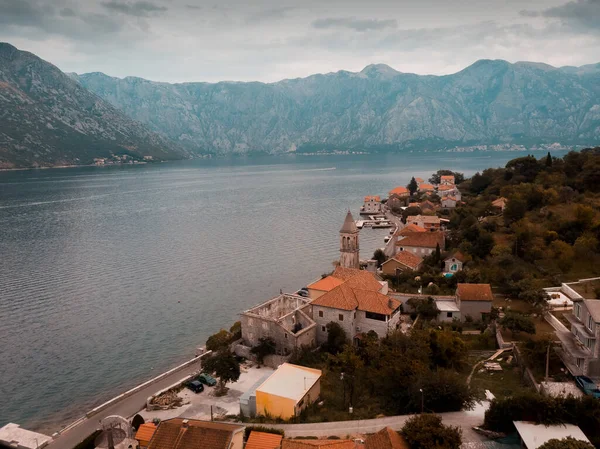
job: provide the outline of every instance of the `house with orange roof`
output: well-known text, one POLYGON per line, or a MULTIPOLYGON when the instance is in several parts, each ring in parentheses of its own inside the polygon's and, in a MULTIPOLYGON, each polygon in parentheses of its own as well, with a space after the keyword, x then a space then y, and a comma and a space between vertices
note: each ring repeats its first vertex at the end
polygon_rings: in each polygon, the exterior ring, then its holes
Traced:
POLYGON ((503 197, 501 197, 492 202, 492 206, 498 208, 502 211, 503 211, 506 205, 507 201, 507 199, 503 197))
POLYGON ((461 193, 459 189, 454 185, 439 185, 437 191, 438 194, 442 199, 446 197, 451 196, 455 197, 459 202, 461 199, 461 193))
POLYGON ((334 276, 330 275, 320 279, 308 285, 307 287, 310 299, 316 299, 325 293, 330 291, 344 282, 344 281, 334 276))
POLYGON ((444 264, 445 272, 454 274, 455 273, 462 270, 464 265, 467 260, 466 256, 458 250, 456 250, 444 259, 444 264))
POLYGON ((194 419, 172 418, 160 422, 148 446, 149 449, 243 449, 243 441, 245 426, 236 424, 196 420, 194 419))
POLYGON ((425 182, 424 179, 420 178, 421 177, 416 177, 415 180, 417 183, 417 185, 420 185, 424 183, 425 182))
POLYGON ((429 231, 437 230, 441 227, 441 223, 440 218, 434 215, 417 215, 415 216, 408 216, 406 219, 406 225, 413 224, 429 231))
POLYGON ((433 192, 435 191, 435 187, 431 184, 427 183, 421 183, 420 185, 419 183, 418 191, 421 193, 433 192))
POLYGON ((447 196, 441 199, 441 206, 446 209, 452 209, 456 207, 458 201, 456 197, 452 196, 447 196))
POLYGON ((410 449, 410 448, 406 440, 397 432, 389 427, 385 427, 378 432, 368 436, 365 442, 364 449, 410 449))
POLYGON ((332 274, 316 281, 308 285, 309 298, 313 300, 321 296, 325 293, 332 290, 336 287, 345 282, 353 279, 350 285, 366 287, 368 289, 373 289, 387 295, 388 289, 387 281, 383 281, 377 276, 372 273, 365 270, 337 266, 332 274))
POLYGON ((422 212, 426 212, 426 213, 430 212, 434 212, 438 208, 435 204, 428 200, 426 200, 418 204, 418 206, 421 210, 422 212))
POLYGON ((479 320, 490 314, 493 300, 493 295, 490 284, 476 284, 458 283, 456 291, 456 302, 461 314, 461 319, 465 320, 468 315, 475 320, 479 320))
POLYGON ((396 246, 396 252, 403 251, 407 251, 423 258, 433 253, 439 245, 440 250, 444 251, 445 241, 445 237, 444 232, 437 232, 416 232, 400 238, 395 244, 396 246))
POLYGON ((455 182, 455 177, 452 175, 442 175, 440 178, 440 186, 448 185, 450 186, 454 186, 455 182))
POLYGON ((404 271, 410 270, 415 271, 421 267, 422 262, 422 258, 408 251, 398 251, 396 255, 386 261, 382 265, 382 272, 387 275, 396 275, 404 271))
POLYGON ((349 279, 337 287, 321 296, 311 303, 313 320, 317 323, 317 342, 322 345, 327 339, 327 324, 334 322, 338 323, 345 331, 349 338, 353 338, 357 335, 373 330, 381 337, 393 330, 399 325, 400 313, 400 302, 380 292, 377 287, 379 283, 374 277, 370 280, 356 276, 349 279))
POLYGON ((397 195, 399 197, 406 197, 410 196, 410 192, 407 188, 402 186, 399 186, 389 191, 389 196, 393 195, 397 195))
POLYGON ((140 425, 135 435, 135 439, 139 442, 140 448, 148 448, 150 441, 156 430, 156 425, 152 422, 148 422, 150 423, 145 423, 140 425))
POLYGON ((252 430, 245 445, 245 449, 280 449, 283 437, 282 435, 278 434, 269 433, 252 430))
POLYGON ((364 203, 360 211, 360 215, 365 215, 378 214, 382 212, 382 207, 381 200, 380 196, 364 196, 364 203))

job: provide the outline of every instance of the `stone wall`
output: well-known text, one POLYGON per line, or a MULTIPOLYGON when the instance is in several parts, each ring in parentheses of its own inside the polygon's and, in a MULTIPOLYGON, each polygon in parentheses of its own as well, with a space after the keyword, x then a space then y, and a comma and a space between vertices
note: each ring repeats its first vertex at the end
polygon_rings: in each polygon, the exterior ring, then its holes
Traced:
POLYGON ((354 311, 348 311, 313 305, 313 319, 316 323, 316 337, 318 345, 327 342, 327 334, 326 325, 331 322, 337 322, 344 330, 348 338, 353 338, 355 334, 355 326, 354 311), (338 319, 342 314, 343 320, 338 319), (319 316, 321 311, 323 316, 319 316))

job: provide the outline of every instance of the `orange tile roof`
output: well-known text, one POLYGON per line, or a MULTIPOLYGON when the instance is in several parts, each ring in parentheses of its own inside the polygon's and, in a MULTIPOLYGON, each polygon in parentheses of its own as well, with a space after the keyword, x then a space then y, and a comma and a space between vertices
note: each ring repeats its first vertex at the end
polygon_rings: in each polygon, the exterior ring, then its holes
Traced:
POLYGON ((336 277, 332 276, 328 276, 321 279, 307 286, 307 288, 315 290, 324 291, 329 291, 336 287, 344 282, 344 281, 336 277))
POLYGON ((368 437, 365 443, 365 449, 410 449, 408 444, 404 438, 399 433, 388 427, 385 428, 374 434, 368 437))
POLYGON ((456 250, 456 251, 449 255, 445 260, 448 260, 454 258, 462 262, 464 262, 468 259, 467 258, 463 253, 458 250, 456 250))
POLYGON ((442 232, 428 232, 424 233, 411 233, 402 239, 396 242, 396 246, 402 246, 430 248, 435 248, 439 244, 441 249, 443 249, 444 243, 444 236, 442 232))
POLYGON ((405 236, 409 234, 417 232, 418 233, 422 232, 426 232, 428 231, 424 228, 413 223, 411 223, 407 225, 402 229, 396 232, 395 235, 400 236, 405 236))
POLYGON ((150 442, 148 449, 228 449, 234 434, 238 431, 243 431, 244 426, 226 423, 209 422, 190 419, 186 420, 179 418, 174 418, 161 422, 150 442))
POLYGON ((360 273, 352 277, 343 283, 352 288, 358 288, 363 290, 367 290, 377 292, 381 290, 382 286, 372 273, 362 270, 361 269, 360 273))
POLYGON ((418 177, 414 179, 416 180, 415 181, 419 183, 419 182, 421 183, 425 182, 424 181, 422 178, 418 177))
POLYGON ((364 200, 365 202, 373 200, 373 201, 377 201, 377 202, 381 201, 380 196, 365 196, 364 200))
POLYGON ((438 188, 439 191, 445 191, 454 190, 455 187, 454 186, 446 185, 440 185, 438 188))
POLYGON ((405 187, 399 186, 389 191, 389 193, 390 195, 395 194, 400 196, 405 195, 409 193, 408 189, 405 187))
POLYGON ((353 288, 344 283, 313 301, 312 305, 325 307, 344 310, 359 310, 387 315, 389 315, 400 306, 400 302, 393 298, 391 298, 376 291, 353 288))
POLYGON ((343 281, 345 281, 356 275, 364 272, 363 270, 352 268, 347 268, 339 266, 337 266, 331 276, 335 277, 343 281))
POLYGON ((458 283, 457 286, 456 294, 458 298, 462 301, 493 301, 493 296, 490 284, 462 284, 458 283))
POLYGON ((406 220, 407 223, 411 223, 416 221, 420 221, 424 223, 433 224, 438 224, 440 223, 440 219, 438 216, 434 215, 419 215, 415 216, 408 216, 406 220))
POLYGON ((414 270, 418 268, 422 262, 422 259, 418 256, 410 252, 406 251, 399 251, 393 258, 398 262, 414 270))
POLYGON ((445 198, 441 201, 450 200, 454 201, 456 202, 457 200, 458 199, 453 196, 449 196, 445 198))
POLYGON ((420 205, 421 208, 427 207, 431 208, 435 208, 435 204, 428 200, 424 200, 420 205))
POLYGON ((442 175, 440 179, 443 180, 450 180, 454 181, 455 179, 456 178, 452 175, 442 175))
POLYGON ((136 433, 135 438, 136 440, 141 441, 149 442, 154 434, 156 430, 156 425, 151 422, 149 423, 145 423, 140 425, 136 433))
POLYGON ((284 439, 282 443, 282 449, 312 449, 316 448, 339 449, 355 449, 355 445, 354 441, 350 440, 298 440, 284 439))
POLYGON ((280 448, 283 437, 282 435, 275 434, 255 431, 251 431, 249 437, 245 446, 245 449, 276 449, 280 448))
POLYGON ((434 190, 434 186, 430 184, 424 183, 422 184, 420 184, 419 189, 420 191, 427 190, 434 190))
POLYGON ((507 201, 506 198, 502 197, 499 198, 492 202, 492 205, 496 207, 501 207, 501 208, 505 206, 507 201))

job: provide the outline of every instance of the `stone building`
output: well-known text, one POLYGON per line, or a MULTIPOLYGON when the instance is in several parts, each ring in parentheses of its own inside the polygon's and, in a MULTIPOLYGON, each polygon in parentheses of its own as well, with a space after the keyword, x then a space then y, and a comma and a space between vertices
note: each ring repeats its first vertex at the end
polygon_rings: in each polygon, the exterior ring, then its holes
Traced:
POLYGON ((573 374, 580 374, 595 377, 600 377, 600 300, 596 299, 573 298, 573 313, 564 315, 570 324, 571 335, 565 336, 562 346, 562 359, 573 374))
POLYGON ((439 230, 441 226, 441 222, 439 217, 434 215, 417 215, 415 216, 408 216, 406 219, 406 225, 414 224, 415 225, 425 229, 431 231, 439 230))
POLYGON ((465 320, 468 315, 475 320, 479 320, 484 318, 490 314, 493 300, 493 296, 490 284, 457 284, 456 295, 456 301, 461 314, 461 319, 465 320))
POLYGON ((381 199, 379 196, 366 196, 364 199, 364 203, 361 209, 360 214, 368 215, 373 214, 378 214, 382 212, 382 208, 381 199))
POLYGON ((395 244, 396 246, 396 252, 403 251, 408 251, 422 258, 426 257, 436 251, 436 247, 439 246, 440 250, 443 251, 445 244, 445 234, 442 232, 414 232, 398 239, 395 244))
POLYGON ((455 177, 452 175, 442 175, 440 178, 440 186, 443 185, 449 185, 454 186, 455 182, 455 177))
POLYGON ((409 270, 416 271, 421 267, 422 262, 422 258, 408 251, 399 251, 396 255, 383 263, 381 268, 383 273, 389 275, 396 275, 401 272, 409 270))
POLYGON ((314 346, 316 342, 316 323, 311 319, 310 304, 310 299, 295 295, 283 294, 244 312, 241 315, 242 338, 246 346, 254 347, 258 345, 261 338, 271 337, 275 342, 277 355, 288 355, 295 349, 304 346, 314 346))
POLYGON ((453 274, 463 269, 463 266, 466 261, 466 257, 459 251, 456 251, 444 259, 444 271, 447 273, 451 273, 453 274))
POLYGON ((346 268, 359 268, 359 232, 352 215, 350 211, 348 211, 343 225, 339 232, 340 234, 340 266, 346 268))

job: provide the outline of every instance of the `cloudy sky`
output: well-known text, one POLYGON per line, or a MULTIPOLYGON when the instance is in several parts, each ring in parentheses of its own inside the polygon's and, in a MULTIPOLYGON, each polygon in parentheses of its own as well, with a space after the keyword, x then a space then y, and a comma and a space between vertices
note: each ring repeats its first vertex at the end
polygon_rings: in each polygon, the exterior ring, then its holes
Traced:
POLYGON ((100 71, 119 78, 130 75, 166 82, 237 80, 272 81, 340 70, 359 71, 369 63, 385 63, 400 71, 424 74, 442 74, 453 73, 481 58, 546 62, 555 66, 600 63, 600 0, 524 0, 249 0, 0 0, 0 40, 35 53, 66 71, 83 72, 100 71))

